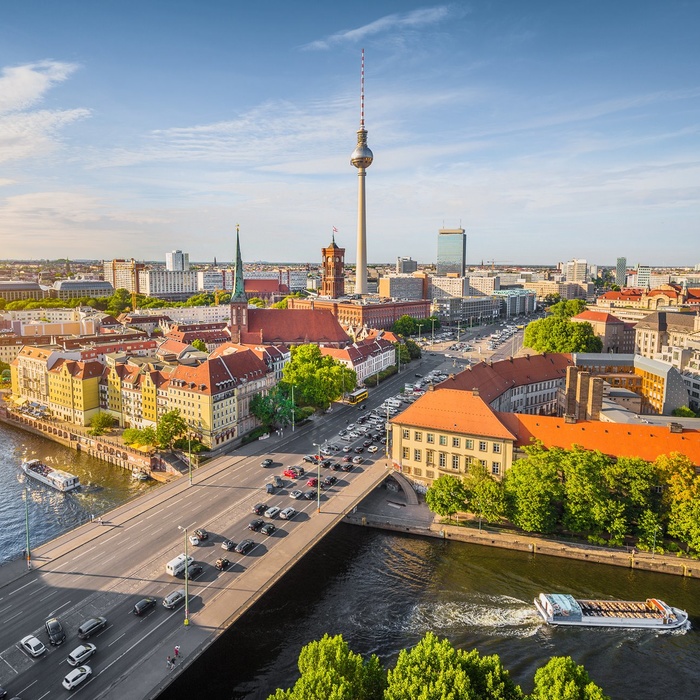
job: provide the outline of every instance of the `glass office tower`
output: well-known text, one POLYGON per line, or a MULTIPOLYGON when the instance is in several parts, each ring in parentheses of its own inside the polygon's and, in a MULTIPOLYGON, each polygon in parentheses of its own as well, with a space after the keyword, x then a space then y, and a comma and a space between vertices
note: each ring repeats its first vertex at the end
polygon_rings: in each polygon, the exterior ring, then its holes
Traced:
POLYGON ((466 265, 466 239, 465 230, 461 228, 459 229, 439 229, 437 260, 437 276, 444 276, 448 274, 455 274, 460 277, 464 277, 466 265))

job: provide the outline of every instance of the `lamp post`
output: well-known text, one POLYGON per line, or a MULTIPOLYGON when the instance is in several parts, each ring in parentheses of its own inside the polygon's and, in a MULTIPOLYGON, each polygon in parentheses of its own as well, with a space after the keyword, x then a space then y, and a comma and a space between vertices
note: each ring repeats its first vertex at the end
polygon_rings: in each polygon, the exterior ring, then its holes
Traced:
POLYGON ((184 531, 185 549, 185 612, 184 625, 189 626, 189 602, 188 587, 189 575, 188 538, 188 527, 178 526, 178 529, 184 531))
POLYGON ((389 457, 389 449, 390 433, 389 418, 390 420, 389 411, 389 407, 387 404, 386 429, 386 433, 385 454, 385 458, 388 459, 389 457))
POLYGON ((189 486, 193 486, 192 458, 191 443, 192 432, 191 434, 191 429, 188 429, 188 449, 189 479, 189 486))
POLYGON ((292 414, 292 432, 296 431, 295 430, 295 411, 294 394, 294 390, 295 386, 293 383, 291 386, 292 414))
POLYGON ((660 532, 662 528, 660 524, 657 524, 654 529, 653 539, 652 554, 652 558, 654 558, 655 554, 655 549, 657 534, 657 532, 660 532))
POLYGON ((431 346, 434 345, 434 328, 435 318, 431 319, 431 346))
POLYGON ((420 324, 419 322, 418 327, 418 338, 420 341, 421 337, 421 330, 424 324, 420 324))
POLYGON ((321 444, 312 443, 312 446, 318 448, 318 453, 314 456, 316 456, 317 469, 317 513, 320 513, 321 508, 320 505, 320 491, 321 485, 320 476, 321 444))
POLYGON ((25 552, 26 556, 27 568, 31 569, 30 537, 29 524, 28 506, 29 496, 29 490, 25 487, 23 494, 23 498, 25 502, 25 520, 26 542, 26 548, 25 552))

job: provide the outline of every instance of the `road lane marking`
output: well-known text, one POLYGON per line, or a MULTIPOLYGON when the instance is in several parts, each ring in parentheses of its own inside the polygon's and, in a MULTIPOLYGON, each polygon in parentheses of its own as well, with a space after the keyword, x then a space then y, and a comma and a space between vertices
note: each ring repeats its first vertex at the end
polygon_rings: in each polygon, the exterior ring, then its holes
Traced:
POLYGON ((39 599, 40 601, 40 602, 45 600, 52 596, 57 594, 59 591, 56 590, 51 592, 45 596, 39 599))
POLYGON ((87 554, 97 548, 96 544, 95 546, 92 547, 77 555, 73 556, 73 559, 77 559, 87 554))
POLYGON ((1 655, 0 656, 0 657, 8 666, 16 675, 18 673, 16 669, 1 655))
POLYGON ((59 610, 64 607, 70 604, 71 602, 70 600, 62 605, 55 609, 55 610, 48 614, 48 617, 54 617, 59 610))
POLYGON ((40 696, 37 700, 41 700, 51 693, 51 691, 47 691, 44 695, 40 696))
POLYGON ((17 592, 27 587, 28 586, 38 582, 36 578, 28 583, 10 592, 8 595, 12 595, 17 592))
POLYGON ((38 680, 36 680, 21 690, 19 691, 19 695, 21 695, 29 688, 38 682, 38 680))
POLYGON ((8 610, 14 606, 10 605, 0 610, 0 613, 5 612, 7 610, 8 610))
POLYGON ((158 510, 145 517, 144 520, 147 520, 157 515, 165 509, 163 508, 162 508, 158 510))
POLYGON ((125 633, 123 633, 123 634, 112 642, 113 643, 108 644, 108 647, 110 647, 117 642, 127 634, 125 633))

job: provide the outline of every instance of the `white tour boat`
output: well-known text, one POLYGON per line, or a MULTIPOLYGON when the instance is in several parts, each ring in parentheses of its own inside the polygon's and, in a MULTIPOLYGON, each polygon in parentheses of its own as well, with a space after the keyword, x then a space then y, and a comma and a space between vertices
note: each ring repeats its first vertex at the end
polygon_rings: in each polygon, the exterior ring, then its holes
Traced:
POLYGON ((684 627, 688 622, 688 615, 685 611, 671 607, 659 599, 650 598, 643 602, 637 601, 579 600, 568 594, 548 593, 542 593, 533 602, 547 624, 571 626, 608 627, 670 630, 684 627))
POLYGON ((22 463, 21 467, 27 476, 55 489, 62 492, 69 492, 80 487, 79 478, 67 472, 47 466, 36 458, 22 463))

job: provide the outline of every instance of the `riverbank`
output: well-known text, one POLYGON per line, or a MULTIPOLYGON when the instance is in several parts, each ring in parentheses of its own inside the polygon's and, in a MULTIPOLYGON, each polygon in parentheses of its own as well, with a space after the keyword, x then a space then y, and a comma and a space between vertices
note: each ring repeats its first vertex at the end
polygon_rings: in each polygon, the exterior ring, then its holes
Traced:
POLYGON ((428 537, 526 552, 535 555, 550 556, 686 577, 700 577, 700 562, 668 555, 658 555, 632 550, 605 548, 581 543, 565 543, 523 533, 506 533, 489 529, 444 523, 431 512, 423 500, 419 500, 417 504, 410 503, 402 491, 379 487, 352 512, 345 517, 344 522, 355 525, 428 537))

